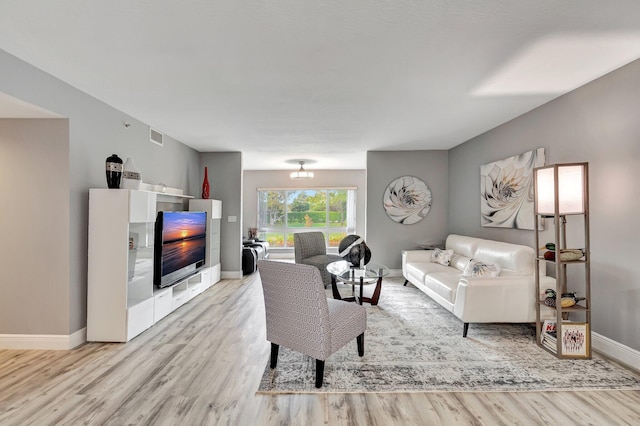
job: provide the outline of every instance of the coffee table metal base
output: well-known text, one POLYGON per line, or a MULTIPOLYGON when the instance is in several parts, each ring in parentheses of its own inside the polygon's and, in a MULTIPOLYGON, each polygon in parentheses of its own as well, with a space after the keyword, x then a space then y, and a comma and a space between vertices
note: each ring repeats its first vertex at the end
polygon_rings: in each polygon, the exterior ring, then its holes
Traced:
MULTIPOLYGON (((383 276, 378 278, 376 284, 372 297, 363 297, 363 287, 364 285, 362 276, 360 279, 359 286, 359 296, 342 297, 338 291, 337 282, 335 275, 331 275, 332 291, 334 299, 346 301, 357 301, 361 306, 363 302, 369 303, 373 306, 377 305, 379 300, 381 289, 382 280, 383 276)), ((355 287, 356 283, 352 283, 352 289, 355 295, 355 287)))

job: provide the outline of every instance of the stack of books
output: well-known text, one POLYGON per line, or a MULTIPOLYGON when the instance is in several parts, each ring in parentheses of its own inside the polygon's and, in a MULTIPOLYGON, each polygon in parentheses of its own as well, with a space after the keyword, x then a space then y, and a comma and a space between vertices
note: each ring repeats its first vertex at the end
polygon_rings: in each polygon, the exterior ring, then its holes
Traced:
POLYGON ((557 353, 557 342, 556 321, 552 320, 545 320, 543 324, 541 333, 540 337, 542 345, 554 353, 557 353))

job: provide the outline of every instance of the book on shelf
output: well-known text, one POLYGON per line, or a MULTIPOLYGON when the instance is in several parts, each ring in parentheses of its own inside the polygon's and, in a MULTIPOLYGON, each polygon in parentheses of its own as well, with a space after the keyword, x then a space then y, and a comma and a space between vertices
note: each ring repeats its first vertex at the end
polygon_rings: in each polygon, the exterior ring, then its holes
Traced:
POLYGON ((554 320, 544 320, 541 331, 540 340, 541 338, 541 343, 544 343, 544 341, 546 333, 552 332, 556 332, 556 321, 554 320))
POLYGON ((541 334, 541 342, 543 346, 555 354, 557 351, 557 334, 555 321, 552 322, 554 323, 549 325, 546 329, 548 331, 544 331, 541 334))
POLYGON ((545 333, 544 338, 544 342, 548 342, 547 341, 551 342, 555 347, 555 345, 557 341, 557 333, 556 331, 553 331, 545 333))
POLYGON ((556 342, 551 340, 552 339, 545 339, 543 346, 553 353, 557 353, 557 346, 556 342))
MULTIPOLYGON (((557 324, 555 320, 544 320, 541 330, 540 339, 542 344, 548 338, 552 339, 555 345, 557 330, 557 324)), ((566 320, 562 321, 562 326, 572 323, 570 320, 566 320)))

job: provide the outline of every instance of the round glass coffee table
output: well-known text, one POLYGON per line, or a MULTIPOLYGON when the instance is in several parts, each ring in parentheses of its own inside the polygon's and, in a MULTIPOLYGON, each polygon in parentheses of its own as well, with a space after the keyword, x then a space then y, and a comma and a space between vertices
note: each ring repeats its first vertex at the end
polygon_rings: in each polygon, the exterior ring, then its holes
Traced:
POLYGON ((345 260, 329 263, 326 268, 331 275, 332 289, 334 299, 349 301, 356 301, 360 304, 366 302, 377 306, 381 290, 382 278, 390 274, 390 270, 384 265, 372 263, 362 266, 355 266, 345 260), (341 281, 347 284, 351 284, 354 296, 350 297, 342 297, 339 292, 337 286, 337 281, 341 281), (372 297, 363 297, 363 286, 372 284, 376 284, 372 297), (356 295, 355 286, 359 284, 359 295, 356 295))

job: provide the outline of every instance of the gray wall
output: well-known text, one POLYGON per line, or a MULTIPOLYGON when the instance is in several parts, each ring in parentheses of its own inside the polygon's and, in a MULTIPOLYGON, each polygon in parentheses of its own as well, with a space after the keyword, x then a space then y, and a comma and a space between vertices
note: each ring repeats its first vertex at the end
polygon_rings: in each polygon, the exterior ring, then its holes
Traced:
POLYGON ((366 238, 365 232, 366 210, 366 170, 322 170, 314 171, 315 175, 314 180, 290 180, 289 175, 290 171, 280 170, 273 171, 259 170, 245 170, 244 175, 243 196, 243 217, 242 232, 245 237, 248 233, 248 228, 257 226, 257 188, 321 188, 356 187, 356 224, 355 233, 366 238))
POLYGON ((3 295, 0 299, 0 334, 55 334, 69 327, 69 228, 69 176, 68 123, 67 119, 0 119, 0 192, 5 200, 4 206, 0 211, 0 266, 3 295))
POLYGON ((640 351, 640 276, 636 268, 638 249, 640 200, 637 187, 640 177, 640 60, 626 66, 451 150, 449 157, 450 213, 449 232, 533 245, 534 236, 532 231, 485 228, 480 227, 479 186, 479 169, 482 164, 539 147, 545 147, 547 164, 589 161, 590 183, 590 209, 592 266, 592 331, 640 351))
MULTIPOLYGON (((54 331, 50 322, 38 315, 32 315, 22 327, 34 334, 55 334, 66 335, 82 329, 86 323, 88 189, 94 187, 106 187, 104 163, 109 154, 116 153, 123 158, 133 157, 142 174, 143 181, 154 183, 162 182, 171 187, 183 188, 187 194, 196 194, 199 190, 199 156, 196 151, 167 136, 163 147, 150 143, 148 137, 148 126, 20 60, 0 50, 0 91, 68 118, 69 134, 67 149, 69 180, 66 185, 67 197, 58 199, 43 207, 49 212, 67 212, 69 224, 69 276, 54 278, 67 281, 67 292, 68 302, 55 308, 55 315, 68 321, 64 326, 56 324, 54 331), (123 120, 132 124, 127 129, 123 125, 123 120)), ((46 292, 34 291, 33 296, 35 305, 48 303, 46 292)), ((32 172, 33 166, 29 161, 20 167, 26 173, 32 172)), ((32 282, 33 287, 45 288, 49 282, 32 282)), ((24 222, 18 222, 16 226, 27 227, 31 225, 26 217, 24 222)), ((1 322, 0 333, 11 333, 4 329, 6 322, 1 322)), ((13 295, 5 293, 2 300, 12 299, 13 295)), ((31 150, 25 147, 25 153, 32 155, 31 150)), ((24 280, 34 280, 26 274, 24 280)))
MULTIPOLYGON (((214 152, 200 154, 200 165, 199 169, 200 177, 200 189, 204 174, 204 166, 208 167, 208 172, 210 187, 210 198, 222 200, 221 241, 221 271, 224 278, 242 277, 241 259, 242 221, 242 165, 241 152, 214 152), (229 222, 230 216, 236 216, 236 222, 229 222)), ((202 191, 199 190, 198 198, 202 191)))
POLYGON ((406 249, 415 249, 420 240, 444 240, 447 234, 448 220, 448 199, 449 195, 448 176, 448 152, 439 150, 429 151, 367 152, 367 245, 372 249, 372 261, 383 264, 393 269, 401 269, 401 250, 406 249), (427 217, 416 224, 404 225, 397 223, 388 217, 382 205, 384 191, 391 182, 400 176, 414 176, 424 181, 429 187, 432 193, 432 207, 427 217))

